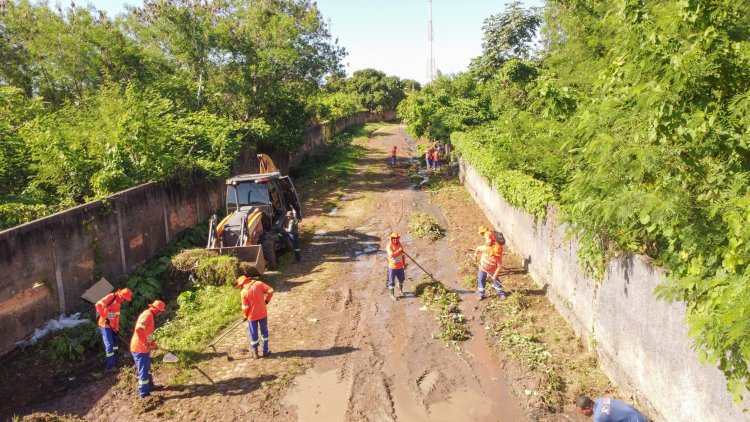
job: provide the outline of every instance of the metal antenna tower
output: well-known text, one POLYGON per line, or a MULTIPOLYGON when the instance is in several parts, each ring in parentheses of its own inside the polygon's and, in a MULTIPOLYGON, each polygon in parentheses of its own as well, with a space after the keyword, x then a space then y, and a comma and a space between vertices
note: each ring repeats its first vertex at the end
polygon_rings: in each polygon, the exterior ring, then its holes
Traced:
POLYGON ((428 30, 428 39, 430 50, 430 54, 428 64, 428 70, 427 75, 430 81, 434 80, 436 76, 435 67, 435 63, 433 45, 434 37, 432 5, 432 0, 428 0, 429 11, 428 30))

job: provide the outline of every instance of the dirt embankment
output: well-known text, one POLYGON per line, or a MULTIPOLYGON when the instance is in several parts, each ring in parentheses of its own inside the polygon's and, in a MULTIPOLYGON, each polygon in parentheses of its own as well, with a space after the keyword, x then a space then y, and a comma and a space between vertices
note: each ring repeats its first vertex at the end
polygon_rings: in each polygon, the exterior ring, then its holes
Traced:
MULTIPOLYGON (((134 371, 125 367, 115 378, 91 382, 45 404, 18 411, 30 418, 48 411, 90 420, 323 420, 433 420, 520 421, 532 419, 562 420, 560 414, 548 418, 550 410, 563 410, 566 420, 577 420, 570 410, 570 396, 582 389, 594 394, 597 387, 579 386, 563 371, 564 386, 552 405, 541 397, 543 381, 522 359, 512 358, 497 326, 508 312, 492 297, 478 304, 473 290, 460 283, 474 271, 465 262, 467 248, 477 244, 476 226, 487 223, 481 212, 460 186, 445 185, 436 195, 412 188, 415 165, 404 157, 418 154, 415 143, 407 138, 400 126, 388 125, 355 144, 363 152, 349 178, 332 189, 313 182, 299 183, 307 214, 303 224, 303 262, 285 262, 282 273, 265 279, 277 290, 268 312, 272 358, 255 360, 247 352, 249 342, 246 328, 238 328, 198 359, 196 366, 182 369, 161 364, 155 371, 155 381, 167 387, 145 403, 136 397, 134 371), (412 291, 423 275, 415 265, 408 266, 404 297, 394 302, 387 294, 385 260, 382 251, 390 231, 400 231, 406 251, 447 286, 461 294, 461 311, 470 318, 471 339, 453 346, 436 337, 440 329, 434 315, 412 291), (433 243, 408 234, 409 215, 418 211, 434 216, 448 232, 446 237, 433 243), (400 163, 394 168, 386 163, 391 146, 399 146, 400 163)), ((530 297, 524 310, 537 309, 527 320, 577 346, 562 352, 550 347, 552 359, 570 359, 582 353, 555 312, 524 274, 509 274, 507 285, 517 297, 530 297)), ((522 264, 508 253, 509 266, 519 269, 522 264)), ((513 323, 520 336, 526 336, 522 323, 513 323)), ((591 366, 593 362, 575 361, 575 365, 591 366)))

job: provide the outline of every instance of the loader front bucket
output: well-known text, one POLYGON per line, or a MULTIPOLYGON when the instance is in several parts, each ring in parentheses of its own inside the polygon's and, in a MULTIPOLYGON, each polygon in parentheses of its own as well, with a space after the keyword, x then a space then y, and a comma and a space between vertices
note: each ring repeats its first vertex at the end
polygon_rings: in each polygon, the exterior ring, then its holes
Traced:
POLYGON ((246 276, 259 276, 264 273, 266 264, 261 245, 253 245, 249 246, 228 247, 218 248, 209 248, 206 250, 218 252, 220 254, 231 255, 237 257, 242 262, 246 262, 250 264, 249 272, 246 276))

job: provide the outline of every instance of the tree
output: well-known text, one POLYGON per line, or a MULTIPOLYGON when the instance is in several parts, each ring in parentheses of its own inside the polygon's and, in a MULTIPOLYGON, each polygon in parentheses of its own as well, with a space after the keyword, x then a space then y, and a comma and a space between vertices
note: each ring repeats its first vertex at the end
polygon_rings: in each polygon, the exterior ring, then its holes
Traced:
POLYGON ((530 59, 531 43, 542 21, 538 9, 522 9, 520 1, 514 1, 506 6, 505 11, 491 16, 484 21, 483 28, 484 33, 482 46, 483 54, 472 61, 471 68, 483 79, 487 79, 501 68, 504 62, 512 58, 526 60, 530 59))

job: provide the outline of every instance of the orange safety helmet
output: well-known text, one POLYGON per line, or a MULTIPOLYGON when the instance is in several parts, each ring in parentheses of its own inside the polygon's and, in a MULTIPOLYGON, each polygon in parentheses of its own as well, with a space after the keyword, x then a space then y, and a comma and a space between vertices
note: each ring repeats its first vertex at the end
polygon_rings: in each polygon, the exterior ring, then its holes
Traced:
POLYGON ((155 300, 154 302, 149 305, 149 307, 159 312, 163 312, 166 310, 166 306, 164 302, 160 300, 155 300))
POLYGON ((487 227, 483 226, 480 226, 478 229, 478 234, 483 234, 488 231, 489 231, 487 227))
POLYGON ((392 239, 395 238, 400 238, 399 234, 396 232, 392 232, 389 237, 392 239))
POLYGON ((128 288, 122 288, 124 289, 119 289, 116 293, 117 296, 122 299, 129 302, 132 300, 132 291, 128 288))
POLYGON ((243 276, 238 277, 236 284, 236 288, 240 288, 252 280, 246 276, 242 275, 243 276))

